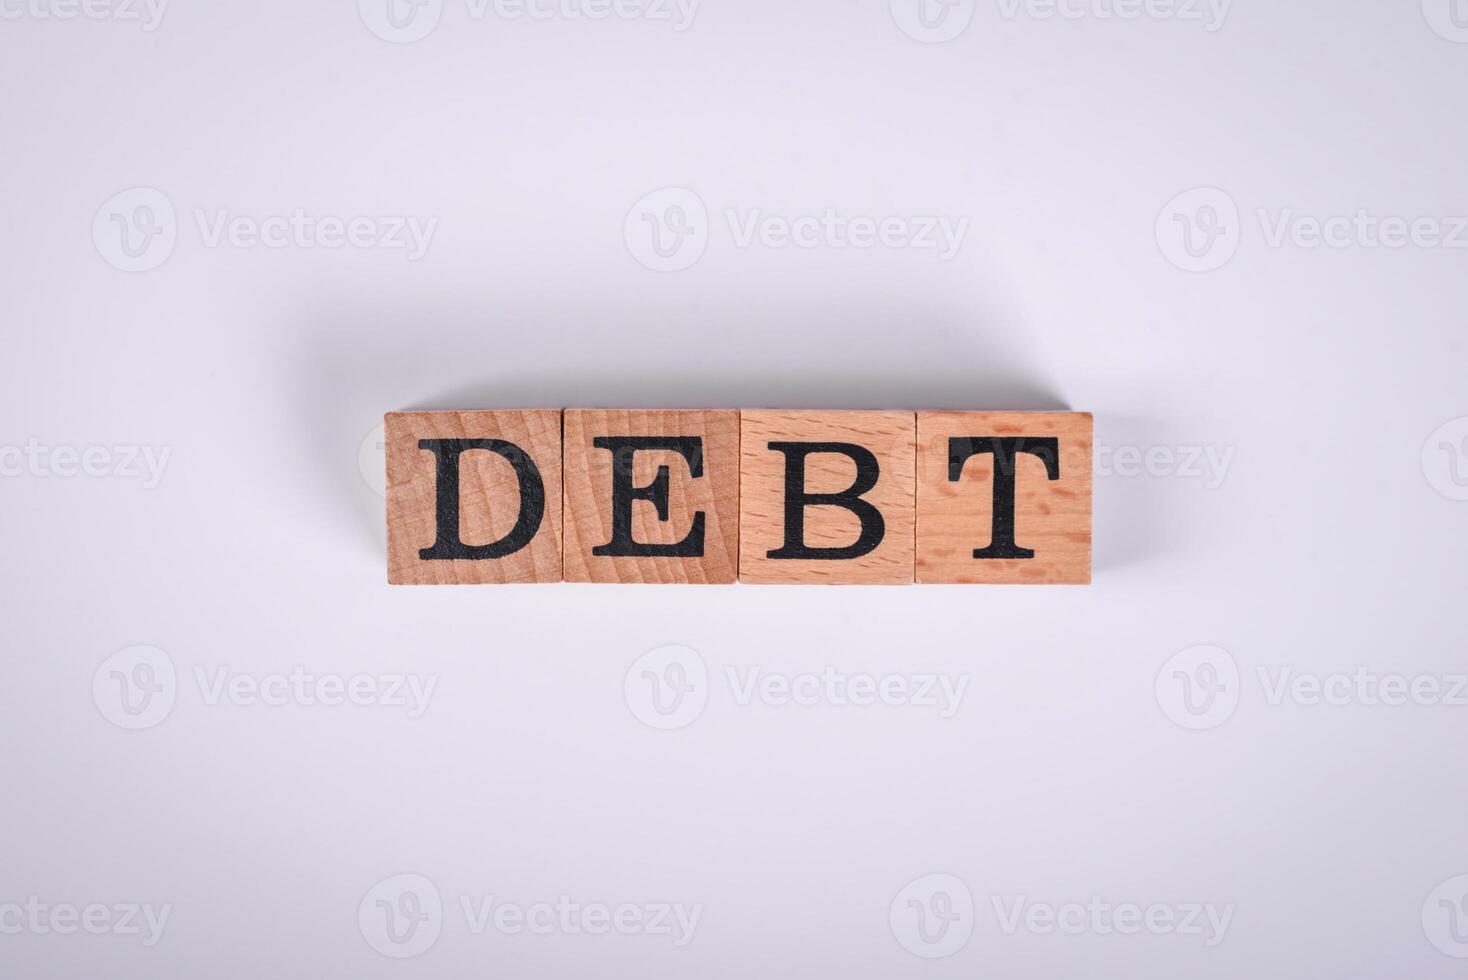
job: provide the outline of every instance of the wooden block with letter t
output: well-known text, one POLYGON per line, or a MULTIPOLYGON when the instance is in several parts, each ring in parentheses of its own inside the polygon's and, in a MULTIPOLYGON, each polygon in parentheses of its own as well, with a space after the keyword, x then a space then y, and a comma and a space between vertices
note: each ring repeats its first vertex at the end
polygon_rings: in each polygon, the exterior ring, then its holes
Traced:
POLYGON ((461 584, 559 582, 562 575, 561 410, 504 410, 389 413, 385 420, 388 575, 391 584, 461 584))
POLYGON ((914 413, 878 411, 746 411, 742 413, 740 525, 741 529, 740 581, 757 584, 911 584, 914 573, 914 413))
POLYGON ((564 452, 565 579, 574 582, 639 583, 731 583, 736 580, 739 526, 739 412, 730 410, 570 410, 565 411, 564 452))
POLYGON ((1053 412, 918 412, 917 579, 919 583, 989 583, 1086 584, 1091 580, 1092 536, 1092 416, 1087 413, 1053 412))

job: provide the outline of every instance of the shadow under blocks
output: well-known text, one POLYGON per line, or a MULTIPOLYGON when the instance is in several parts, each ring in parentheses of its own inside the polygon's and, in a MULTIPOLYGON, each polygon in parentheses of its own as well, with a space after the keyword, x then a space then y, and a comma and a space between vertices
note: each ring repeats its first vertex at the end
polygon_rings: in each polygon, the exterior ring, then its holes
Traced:
POLYGON ((388 581, 394 584, 498 584, 560 582, 688 584, 1088 584, 1092 565, 1092 416, 1078 412, 737 410, 507 409, 389 413, 385 420, 388 581))

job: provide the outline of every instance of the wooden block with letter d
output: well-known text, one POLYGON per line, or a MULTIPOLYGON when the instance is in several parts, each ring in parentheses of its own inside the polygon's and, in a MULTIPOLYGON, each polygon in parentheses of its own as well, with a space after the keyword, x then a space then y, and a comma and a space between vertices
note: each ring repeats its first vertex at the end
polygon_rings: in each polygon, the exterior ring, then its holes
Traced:
POLYGON ((385 418, 388 578, 391 584, 459 584, 559 582, 562 575, 562 509, 561 410, 504 410, 389 413, 385 418))
POLYGON ((917 579, 919 583, 987 583, 1088 584, 1091 579, 1092 539, 1092 416, 1087 413, 1053 412, 918 412, 917 579))
POLYGON ((740 581, 757 584, 911 584, 914 572, 914 413, 879 411, 761 411, 741 412, 740 581))
POLYGON ((568 410, 564 413, 565 533, 565 580, 575 582, 632 583, 731 583, 736 580, 739 526, 739 412, 730 410, 568 410))

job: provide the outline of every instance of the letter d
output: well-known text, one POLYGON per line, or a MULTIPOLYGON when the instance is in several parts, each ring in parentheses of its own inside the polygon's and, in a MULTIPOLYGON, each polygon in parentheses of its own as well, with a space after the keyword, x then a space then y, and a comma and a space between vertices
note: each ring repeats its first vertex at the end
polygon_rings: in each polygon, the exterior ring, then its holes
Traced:
POLYGON ((522 549, 533 539, 541 524, 546 506, 544 482, 530 455, 513 443, 497 439, 420 439, 417 445, 436 454, 436 539, 433 546, 418 551, 421 560, 479 560, 503 558, 522 549), (482 450, 497 453, 511 464, 517 475, 520 497, 520 508, 516 523, 509 533, 497 541, 482 545, 468 545, 460 539, 460 456, 470 450, 482 450))

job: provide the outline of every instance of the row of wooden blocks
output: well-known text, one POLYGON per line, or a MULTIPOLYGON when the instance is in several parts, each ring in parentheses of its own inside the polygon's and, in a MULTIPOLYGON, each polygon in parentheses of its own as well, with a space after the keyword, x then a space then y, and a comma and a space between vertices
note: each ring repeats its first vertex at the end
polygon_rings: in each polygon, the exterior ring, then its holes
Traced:
POLYGON ((684 410, 551 410, 391 412, 385 422, 388 576, 393 584, 529 583, 533 582, 831 584, 960 583, 1088 583, 1091 569, 1092 421, 1090 414, 1063 412, 684 410))

